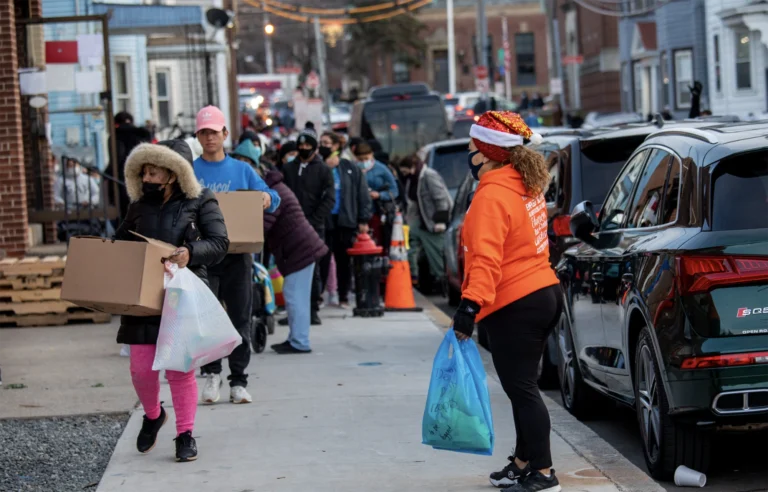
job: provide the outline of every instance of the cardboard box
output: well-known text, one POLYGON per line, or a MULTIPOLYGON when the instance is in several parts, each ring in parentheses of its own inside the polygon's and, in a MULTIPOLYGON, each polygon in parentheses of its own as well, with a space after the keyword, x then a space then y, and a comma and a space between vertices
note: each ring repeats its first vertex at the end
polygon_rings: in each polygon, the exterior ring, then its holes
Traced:
POLYGON ((90 237, 75 237, 70 240, 61 294, 61 298, 81 306, 113 314, 124 315, 149 316, 161 314, 165 292, 163 258, 167 257, 177 248, 161 241, 145 238, 136 234, 144 241, 113 241, 90 237))
POLYGON ((215 193, 224 217, 230 243, 228 253, 257 253, 261 252, 264 242, 263 211, 263 193, 258 191, 237 191, 231 192, 215 193))

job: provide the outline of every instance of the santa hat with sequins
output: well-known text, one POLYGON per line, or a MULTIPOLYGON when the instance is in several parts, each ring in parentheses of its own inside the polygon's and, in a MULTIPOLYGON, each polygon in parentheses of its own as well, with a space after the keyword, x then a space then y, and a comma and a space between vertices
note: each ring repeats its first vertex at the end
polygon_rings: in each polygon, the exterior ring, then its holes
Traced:
POLYGON ((543 139, 541 135, 532 131, 525 123, 519 114, 506 111, 489 111, 481 115, 476 124, 471 125, 470 136, 478 150, 485 156, 497 162, 504 162, 508 160, 509 148, 529 143, 540 144, 543 139))

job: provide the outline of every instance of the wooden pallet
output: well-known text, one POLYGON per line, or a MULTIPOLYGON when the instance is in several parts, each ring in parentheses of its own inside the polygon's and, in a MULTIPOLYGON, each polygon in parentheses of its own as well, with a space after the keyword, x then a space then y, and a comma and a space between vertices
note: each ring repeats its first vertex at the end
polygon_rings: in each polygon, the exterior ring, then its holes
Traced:
POLYGON ((61 288, 63 281, 63 276, 23 276, 21 277, 0 278, 0 289, 23 290, 48 289, 57 288, 61 288))
POLYGON ((0 306, 4 303, 16 303, 40 301, 45 301, 60 300, 61 292, 61 288, 50 288, 48 289, 43 288, 39 289, 33 290, 9 289, 0 289, 0 306))
POLYGON ((48 326, 60 326, 70 324, 76 324, 90 322, 94 324, 103 324, 111 322, 112 318, 111 314, 92 311, 78 311, 60 314, 37 314, 20 316, 12 315, 0 315, 0 327, 25 327, 48 326))
POLYGON ((65 314, 72 311, 85 309, 77 306, 69 302, 60 300, 46 300, 48 301, 30 302, 20 302, 0 303, 0 313, 7 314, 13 314, 19 316, 37 314, 65 314))
POLYGON ((54 256, 43 257, 45 258, 31 257, 22 259, 8 258, 0 261, 0 275, 4 278, 28 277, 47 276, 61 276, 65 267, 66 261, 66 257, 54 256))

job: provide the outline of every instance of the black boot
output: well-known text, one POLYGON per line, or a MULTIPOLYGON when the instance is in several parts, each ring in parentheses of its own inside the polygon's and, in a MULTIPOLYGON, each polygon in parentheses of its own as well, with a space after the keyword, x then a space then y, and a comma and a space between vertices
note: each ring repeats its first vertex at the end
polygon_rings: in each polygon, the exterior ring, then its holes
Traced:
POLYGON ((321 319, 316 311, 315 311, 311 313, 311 325, 321 325, 322 323, 321 319))
POLYGON ((147 453, 153 449, 156 443, 156 440, 158 433, 167 420, 167 415, 163 407, 161 405, 161 412, 157 419, 150 419, 144 414, 142 427, 137 439, 137 448, 140 453, 147 453))
POLYGON ((176 447, 176 461, 181 462, 196 461, 198 453, 195 440, 192 436, 191 431, 188 431, 181 434, 175 439, 176 447))

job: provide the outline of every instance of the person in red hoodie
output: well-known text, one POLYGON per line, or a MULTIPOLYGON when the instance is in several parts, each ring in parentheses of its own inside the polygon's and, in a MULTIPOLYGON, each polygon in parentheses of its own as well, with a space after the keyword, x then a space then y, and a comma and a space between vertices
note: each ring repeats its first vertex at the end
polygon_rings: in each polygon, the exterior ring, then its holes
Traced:
POLYGON ((519 115, 511 112, 488 111, 470 128, 469 167, 474 178, 480 181, 474 198, 466 215, 462 235, 465 253, 465 277, 462 287, 462 300, 453 318, 453 328, 461 341, 471 337, 477 321, 488 333, 493 362, 502 386, 512 403, 517 442, 509 464, 503 470, 490 474, 491 483, 510 492, 556 492, 561 490, 552 465, 550 446, 550 419, 537 385, 539 363, 548 337, 560 318, 563 306, 558 280, 549 262, 546 203, 543 193, 550 179, 544 158, 524 145, 530 141, 541 141, 541 136, 532 132, 519 115))

